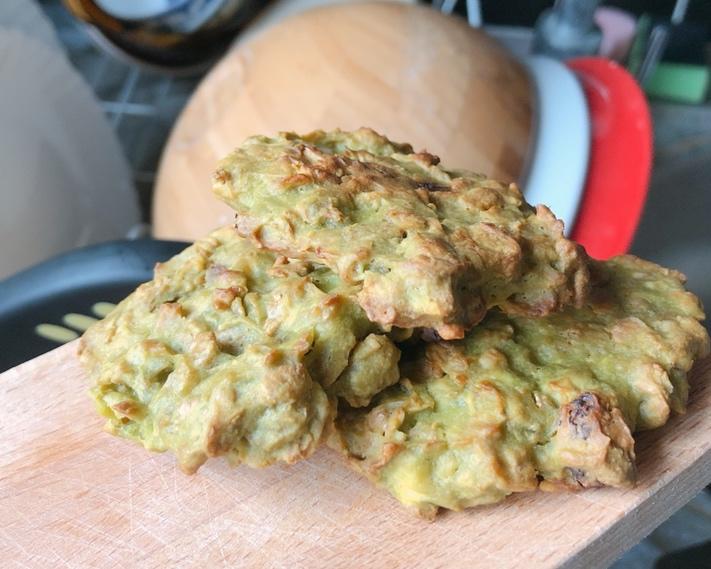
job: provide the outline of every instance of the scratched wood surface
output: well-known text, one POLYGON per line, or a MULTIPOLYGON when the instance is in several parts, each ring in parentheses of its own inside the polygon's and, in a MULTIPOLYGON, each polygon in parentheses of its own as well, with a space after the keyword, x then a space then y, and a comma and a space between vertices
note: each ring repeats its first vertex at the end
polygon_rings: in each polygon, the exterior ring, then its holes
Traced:
POLYGON ((711 480, 711 359, 701 362, 694 373, 690 407, 687 415, 674 417, 666 427, 638 436, 639 484, 631 491, 601 489, 575 493, 518 495, 494 506, 443 515, 433 523, 421 521, 399 507, 394 500, 349 471, 333 453, 324 448, 309 460, 293 466, 254 470, 246 468, 231 469, 220 461, 210 462, 192 478, 177 471, 172 456, 151 454, 130 443, 107 435, 86 394, 85 378, 76 359, 74 342, 0 375, 0 566, 37 568, 172 567, 487 567, 603 567, 669 516, 711 480))

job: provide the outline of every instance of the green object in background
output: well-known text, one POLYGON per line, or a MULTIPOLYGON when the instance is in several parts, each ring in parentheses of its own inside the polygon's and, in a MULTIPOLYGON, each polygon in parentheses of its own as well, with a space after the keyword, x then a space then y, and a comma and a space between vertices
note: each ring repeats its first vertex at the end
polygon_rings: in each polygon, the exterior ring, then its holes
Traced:
POLYGON ((708 91, 710 80, 710 73, 708 68, 700 65, 664 62, 660 62, 644 86, 645 91, 651 96, 684 103, 700 103, 704 101, 708 91))
POLYGON ((647 45, 647 41, 652 27, 652 21, 650 15, 644 14, 638 19, 636 33, 627 60, 627 69, 632 75, 637 76, 644 58, 647 45))
MULTIPOLYGON (((705 65, 698 63, 687 63, 661 60, 657 63, 644 83, 643 87, 648 96, 681 103, 692 104, 703 103, 706 99, 711 81, 711 70, 705 65)), ((643 14, 638 20, 636 33, 627 61, 627 69, 638 78, 642 72, 643 62, 650 46, 650 37, 655 27, 653 19, 649 14, 643 14)), ((675 33, 684 33, 677 29, 675 33)))

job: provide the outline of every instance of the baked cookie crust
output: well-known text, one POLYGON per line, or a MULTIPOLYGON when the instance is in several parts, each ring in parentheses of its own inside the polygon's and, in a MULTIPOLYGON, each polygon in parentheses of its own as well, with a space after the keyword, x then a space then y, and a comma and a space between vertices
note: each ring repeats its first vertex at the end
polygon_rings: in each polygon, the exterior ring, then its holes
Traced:
POLYGON ((410 145, 395 143, 367 128, 351 132, 315 132, 302 136, 285 132, 273 138, 258 136, 250 138, 220 164, 214 176, 213 191, 236 211, 236 229, 260 246, 292 257, 325 264, 346 282, 358 286, 357 299, 371 320, 384 328, 431 328, 443 339, 459 339, 494 306, 507 313, 541 316, 571 305, 580 306, 586 299, 589 277, 584 249, 563 237, 563 225, 545 206, 531 207, 514 184, 506 185, 473 173, 444 169, 437 157, 425 152, 414 153, 410 145))
POLYGON ((682 275, 628 255, 593 265, 593 271, 598 282, 587 305, 535 319, 494 311, 462 341, 433 343, 404 357, 400 382, 377 396, 371 406, 363 409, 341 408, 330 444, 345 454, 352 466, 424 517, 433 518, 439 507, 456 510, 497 501, 514 492, 546 489, 633 485, 635 476, 633 431, 659 427, 667 421, 671 411, 684 412, 688 391, 686 376, 694 361, 709 353, 709 337, 699 321, 705 317, 697 297, 684 290, 682 275))
POLYGON ((367 317, 354 298, 353 289, 325 267, 316 267, 260 249, 238 235, 233 227, 225 227, 199 241, 169 261, 156 267, 154 280, 140 286, 106 318, 89 329, 81 340, 80 355, 92 382, 91 393, 111 432, 134 440, 155 451, 172 451, 185 471, 194 472, 210 457, 224 455, 234 464, 265 466, 278 461, 291 463, 311 455, 332 423, 337 395, 355 404, 367 404, 374 394, 399 379, 399 350, 367 317))

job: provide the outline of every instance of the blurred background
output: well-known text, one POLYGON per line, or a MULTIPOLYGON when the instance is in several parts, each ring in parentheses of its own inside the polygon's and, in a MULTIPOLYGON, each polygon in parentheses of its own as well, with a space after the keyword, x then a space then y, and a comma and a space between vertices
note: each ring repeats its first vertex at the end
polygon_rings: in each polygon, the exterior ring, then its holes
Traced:
MULTIPOLYGON (((216 161, 252 133, 367 126, 440 155, 447 166, 467 168, 520 184, 530 202, 548 204, 566 223, 566 231, 598 259, 629 251, 686 273, 691 288, 711 307, 711 93, 711 3, 706 0, 542 1, 405 0, 376 3, 341 0, 1 0, 0 11, 0 168, 2 172, 0 220, 0 337, 5 347, 0 369, 6 369, 72 338, 150 275, 153 264, 174 254, 188 242, 231 220, 231 211, 211 198, 210 175, 216 161)), ((622 558, 615 567, 708 567, 711 533, 711 499, 703 493, 622 558)))

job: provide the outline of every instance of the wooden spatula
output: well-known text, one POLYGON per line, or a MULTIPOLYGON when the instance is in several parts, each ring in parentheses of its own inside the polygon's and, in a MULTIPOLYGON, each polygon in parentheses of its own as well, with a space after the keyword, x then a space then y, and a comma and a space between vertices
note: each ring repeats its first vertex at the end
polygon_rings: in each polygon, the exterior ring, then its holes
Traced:
POLYGON ((603 567, 649 532, 711 481, 711 358, 699 363, 693 374, 690 406, 686 415, 674 417, 664 428, 639 435, 637 449, 640 482, 633 490, 596 489, 577 493, 537 493, 515 496, 498 505, 442 515, 432 524, 414 517, 386 494, 346 468, 337 455, 324 448, 309 460, 290 466, 278 466, 266 469, 231 468, 216 459, 190 478, 177 470, 172 456, 151 454, 140 447, 102 432, 102 423, 86 394, 87 382, 77 360, 76 341, 0 375, 0 558, 4 567, 15 561, 21 567, 220 567, 224 566, 277 567, 497 567, 603 567))

